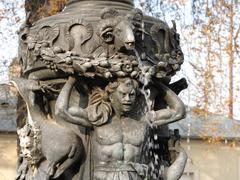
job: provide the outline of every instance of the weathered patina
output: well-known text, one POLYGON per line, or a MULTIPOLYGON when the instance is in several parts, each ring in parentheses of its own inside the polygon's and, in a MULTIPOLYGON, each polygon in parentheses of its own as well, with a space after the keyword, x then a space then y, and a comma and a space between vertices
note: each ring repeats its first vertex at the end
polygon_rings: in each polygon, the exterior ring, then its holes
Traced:
POLYGON ((17 179, 31 179, 42 180, 46 179, 101 180, 131 180, 155 179, 174 180, 179 179, 184 169, 187 158, 186 154, 179 144, 179 136, 177 132, 170 133, 167 124, 180 120, 185 117, 185 107, 177 94, 187 86, 184 78, 170 85, 171 77, 179 70, 184 58, 180 46, 179 38, 174 21, 172 29, 163 21, 144 15, 141 10, 134 8, 131 0, 112 1, 88 0, 71 0, 63 10, 57 14, 34 21, 37 17, 33 10, 28 10, 26 22, 19 31, 19 62, 22 68, 22 74, 20 78, 13 78, 11 82, 17 89, 26 104, 28 117, 25 125, 19 128, 18 132, 20 151, 17 179))

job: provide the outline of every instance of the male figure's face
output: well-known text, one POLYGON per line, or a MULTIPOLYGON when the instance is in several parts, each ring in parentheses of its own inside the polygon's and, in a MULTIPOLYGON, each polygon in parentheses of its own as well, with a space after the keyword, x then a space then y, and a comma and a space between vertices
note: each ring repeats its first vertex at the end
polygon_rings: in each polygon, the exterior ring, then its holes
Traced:
POLYGON ((122 115, 127 112, 129 112, 133 108, 136 98, 136 90, 134 87, 132 80, 128 79, 125 81, 120 83, 116 90, 112 93, 110 98, 111 102, 116 114, 122 115))

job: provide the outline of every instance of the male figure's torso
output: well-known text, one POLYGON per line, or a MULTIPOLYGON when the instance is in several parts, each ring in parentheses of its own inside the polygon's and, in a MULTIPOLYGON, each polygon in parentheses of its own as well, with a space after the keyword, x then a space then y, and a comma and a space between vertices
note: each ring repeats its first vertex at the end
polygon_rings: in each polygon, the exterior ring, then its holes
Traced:
POLYGON ((143 144, 146 134, 146 123, 142 121, 135 120, 128 117, 121 117, 114 116, 111 121, 107 124, 95 128, 94 132, 93 143, 94 168, 94 179, 100 179, 98 180, 107 179, 115 179, 115 177, 119 177, 116 179, 128 179, 132 178, 137 179, 141 179, 138 175, 135 170, 135 164, 141 163, 142 148, 143 144))

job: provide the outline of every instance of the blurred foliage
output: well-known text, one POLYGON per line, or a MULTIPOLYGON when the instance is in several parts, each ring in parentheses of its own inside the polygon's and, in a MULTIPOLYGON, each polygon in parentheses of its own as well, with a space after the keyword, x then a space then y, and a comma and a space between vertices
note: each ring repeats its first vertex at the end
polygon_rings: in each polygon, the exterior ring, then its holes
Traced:
POLYGON ((138 4, 144 11, 147 14, 155 16, 168 22, 172 19, 176 20, 181 37, 181 46, 185 55, 185 62, 179 75, 180 76, 184 76, 188 79, 189 85, 188 91, 185 91, 182 97, 188 105, 193 106, 201 113, 209 113, 224 114, 231 118, 240 119, 240 78, 239 74, 240 70, 240 61, 239 57, 240 47, 239 48, 240 40, 239 36, 240 30, 240 2, 236 0, 179 0, 175 1, 171 0, 157 0, 149 1, 137 0, 138 4))

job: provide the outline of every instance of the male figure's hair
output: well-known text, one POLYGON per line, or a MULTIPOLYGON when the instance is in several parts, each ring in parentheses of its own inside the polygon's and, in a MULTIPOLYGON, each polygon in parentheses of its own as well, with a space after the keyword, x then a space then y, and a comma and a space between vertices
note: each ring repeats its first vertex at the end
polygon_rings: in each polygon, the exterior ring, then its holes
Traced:
POLYGON ((108 94, 109 95, 115 91, 120 84, 121 83, 123 83, 128 87, 132 85, 135 89, 139 89, 137 88, 139 87, 137 81, 133 79, 129 78, 118 78, 116 81, 112 82, 109 83, 105 88, 105 90, 108 94))
POLYGON ((133 86, 134 88, 138 88, 138 84, 137 81, 130 78, 119 78, 114 81, 109 83, 105 88, 105 92, 104 90, 99 88, 95 88, 90 96, 88 108, 88 116, 89 120, 93 125, 98 126, 107 123, 107 122, 111 116, 113 111, 109 97, 118 87, 121 83, 123 83, 127 86, 133 86))

